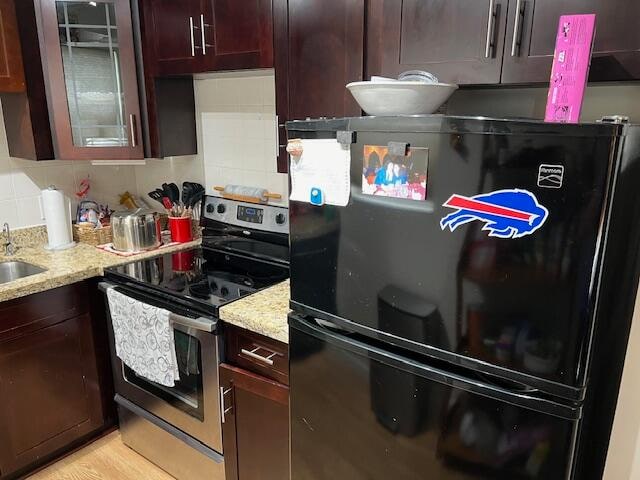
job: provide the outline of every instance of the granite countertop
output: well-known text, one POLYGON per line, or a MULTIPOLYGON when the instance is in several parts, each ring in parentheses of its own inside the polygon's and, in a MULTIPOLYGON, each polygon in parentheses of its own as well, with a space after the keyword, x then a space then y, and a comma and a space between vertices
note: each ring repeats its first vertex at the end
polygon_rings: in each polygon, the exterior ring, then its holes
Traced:
POLYGON ((225 322, 288 344, 288 323, 287 316, 290 310, 289 305, 290 294, 289 279, 276 285, 224 306, 220 308, 219 316, 225 322))
POLYGON ((13 261, 22 261, 48 269, 44 272, 9 282, 0 285, 0 301, 5 301, 81 281, 86 279, 103 275, 104 269, 110 267, 194 247, 200 245, 200 239, 194 241, 126 257, 100 250, 90 245, 80 243, 67 250, 51 252, 44 249, 46 238, 46 233, 44 238, 38 238, 31 244, 23 246, 18 246, 13 256, 0 255, 0 262, 13 261))

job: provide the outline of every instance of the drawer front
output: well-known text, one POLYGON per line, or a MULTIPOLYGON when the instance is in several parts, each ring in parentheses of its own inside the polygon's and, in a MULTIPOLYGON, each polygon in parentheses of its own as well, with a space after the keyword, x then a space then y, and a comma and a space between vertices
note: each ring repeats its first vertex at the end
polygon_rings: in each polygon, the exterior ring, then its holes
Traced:
POLYGON ((284 384, 288 386, 289 368, 288 345, 255 333, 236 327, 228 325, 225 331, 227 351, 226 356, 227 363, 237 366, 284 384))
POLYGON ((88 312, 89 307, 88 300, 88 291, 85 282, 80 282, 70 285, 64 286, 4 302, 0 306, 0 341, 6 340, 30 333, 70 318, 73 318, 88 312))

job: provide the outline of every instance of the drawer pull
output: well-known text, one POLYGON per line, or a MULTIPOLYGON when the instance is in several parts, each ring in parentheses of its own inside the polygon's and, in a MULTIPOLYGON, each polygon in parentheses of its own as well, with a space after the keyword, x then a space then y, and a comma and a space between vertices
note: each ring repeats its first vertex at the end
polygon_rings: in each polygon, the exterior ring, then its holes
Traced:
POLYGON ((220 393, 221 415, 221 423, 224 424, 226 419, 225 415, 231 411, 233 407, 232 406, 227 408, 225 408, 225 395, 226 395, 232 391, 232 388, 226 389, 222 386, 220 388, 219 386, 220 393))
POLYGON ((266 357, 255 353, 263 347, 257 347, 250 351, 246 349, 241 349, 241 353, 267 365, 273 366, 274 362, 272 358, 278 354, 274 352, 267 356, 266 357))

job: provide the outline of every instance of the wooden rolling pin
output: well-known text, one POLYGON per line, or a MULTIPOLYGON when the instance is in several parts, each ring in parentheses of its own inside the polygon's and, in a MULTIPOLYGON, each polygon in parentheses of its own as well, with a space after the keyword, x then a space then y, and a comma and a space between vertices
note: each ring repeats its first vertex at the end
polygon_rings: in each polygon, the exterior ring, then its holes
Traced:
POLYGON ((225 187, 215 186, 214 190, 220 192, 224 198, 251 203, 265 204, 272 199, 281 199, 282 195, 270 192, 266 189, 257 187, 250 187, 239 185, 226 185, 225 187))

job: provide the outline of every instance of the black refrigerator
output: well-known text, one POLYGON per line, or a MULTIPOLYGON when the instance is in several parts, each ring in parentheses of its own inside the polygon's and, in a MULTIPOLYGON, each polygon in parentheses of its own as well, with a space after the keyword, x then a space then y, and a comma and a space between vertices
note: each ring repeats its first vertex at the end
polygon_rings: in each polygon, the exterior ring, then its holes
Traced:
POLYGON ((290 347, 291 480, 350 480, 593 479, 602 477, 637 287, 640 238, 640 126, 619 123, 567 124, 433 115, 413 117, 376 117, 288 122, 288 138, 301 140, 302 155, 291 162, 305 161, 305 151, 322 139, 350 151, 350 193, 347 205, 330 204, 310 194, 310 201, 290 201, 291 282, 290 347))

